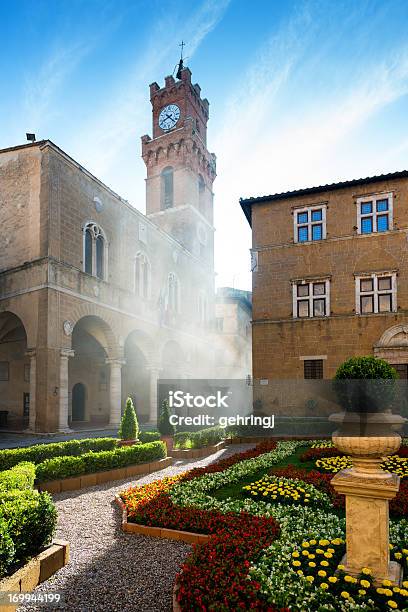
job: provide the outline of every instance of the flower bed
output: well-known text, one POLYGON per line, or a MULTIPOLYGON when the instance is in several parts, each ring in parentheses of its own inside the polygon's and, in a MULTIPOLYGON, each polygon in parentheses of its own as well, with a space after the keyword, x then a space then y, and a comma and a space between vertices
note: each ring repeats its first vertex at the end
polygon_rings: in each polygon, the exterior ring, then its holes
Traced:
POLYGON ((220 427, 214 427, 192 432, 180 432, 175 434, 174 439, 174 448, 179 450, 200 449, 209 446, 213 446, 224 439, 225 439, 226 435, 225 429, 220 427))
MULTIPOLYGON (((326 472, 335 474, 344 469, 348 469, 352 467, 352 460, 350 456, 340 455, 342 456, 335 456, 322 458, 316 460, 316 467, 326 472)), ((397 455, 387 457, 385 461, 381 464, 381 468, 385 471, 392 472, 398 475, 402 479, 408 477, 408 457, 401 457, 397 455)))
MULTIPOLYGON (((364 610, 378 612, 377 602, 383 602, 387 594, 374 592, 371 587, 358 603, 350 582, 349 597, 339 597, 335 586, 320 586, 326 576, 317 574, 327 569, 311 567, 308 575, 301 566, 294 566, 292 553, 302 550, 302 543, 311 540, 328 540, 321 560, 337 566, 344 551, 345 519, 329 510, 344 507, 344 498, 336 494, 329 483, 333 475, 287 465, 281 466, 305 441, 266 442, 249 451, 175 477, 126 491, 120 495, 126 505, 128 521, 144 525, 211 535, 207 542, 194 548, 177 579, 177 599, 182 610, 226 610, 251 609, 262 611, 299 610, 303 612, 364 610), (215 496, 216 492, 233 484, 239 495, 221 500, 215 496), (248 487, 252 477, 259 495, 251 495, 251 487, 243 490, 249 497, 242 496, 242 487, 248 487), (340 547, 335 555, 328 549, 336 546, 340 547), (324 557, 325 552, 334 557, 324 557), (282 495, 275 494, 281 489, 282 495)), ((394 558, 405 554, 404 542, 408 541, 408 520, 391 523, 391 537, 396 547, 392 552, 394 558)), ((408 483, 402 482, 398 500, 391 501, 392 514, 399 516, 408 515, 408 483)), ((385 601, 395 602, 399 611, 404 593, 398 593, 385 601)), ((317 563, 310 557, 307 563, 317 563)))

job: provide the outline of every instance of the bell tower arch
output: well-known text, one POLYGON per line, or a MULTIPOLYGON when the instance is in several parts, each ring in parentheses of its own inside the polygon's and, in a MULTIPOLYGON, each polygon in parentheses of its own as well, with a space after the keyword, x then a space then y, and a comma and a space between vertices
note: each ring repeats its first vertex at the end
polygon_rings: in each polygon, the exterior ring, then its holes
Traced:
POLYGON ((142 156, 147 168, 146 189, 146 214, 157 225, 172 236, 194 255, 204 260, 206 264, 213 266, 214 252, 213 199, 213 183, 216 177, 216 156, 207 150, 207 124, 209 116, 209 101, 201 96, 201 87, 197 84, 192 84, 191 78, 192 74, 189 68, 182 68, 178 73, 179 79, 168 75, 162 88, 155 82, 150 85, 150 99, 152 107, 152 137, 145 134, 142 138, 142 156))

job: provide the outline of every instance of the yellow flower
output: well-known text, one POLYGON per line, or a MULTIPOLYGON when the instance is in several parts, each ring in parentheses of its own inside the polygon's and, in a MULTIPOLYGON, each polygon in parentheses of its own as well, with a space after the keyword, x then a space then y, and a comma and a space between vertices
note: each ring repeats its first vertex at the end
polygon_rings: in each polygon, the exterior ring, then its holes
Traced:
POLYGON ((353 582, 353 577, 349 575, 346 575, 344 578, 345 581, 348 582, 353 582))
POLYGON ((303 571, 301 570, 297 570, 297 574, 300 576, 303 576, 303 571))
POLYGON ((384 593, 384 589, 380 587, 381 588, 377 588, 376 591, 378 594, 383 595, 384 593))
POLYGON ((332 558, 333 555, 329 552, 325 552, 324 555, 326 558, 332 558))
POLYGON ((309 556, 310 553, 308 552, 310 551, 304 550, 303 549, 302 554, 305 556, 309 556))
POLYGON ((306 576, 306 580, 311 583, 314 581, 314 577, 310 575, 308 576, 306 576))
POLYGON ((338 580, 338 578, 334 576, 332 576, 328 578, 329 582, 333 583, 333 584, 337 582, 338 580))
POLYGON ((309 555, 309 559, 315 559, 315 554, 310 553, 309 555))
POLYGON ((364 588, 369 588, 370 586, 370 582, 366 580, 361 580, 360 583, 364 588))
POLYGON ((306 541, 302 543, 302 547, 307 548, 310 546, 309 542, 306 541))
POLYGON ((327 583, 321 583, 320 585, 320 589, 321 587, 322 589, 327 590, 329 587, 327 583))
POLYGON ((332 548, 328 548, 327 551, 329 553, 334 554, 335 552, 336 551, 332 548))
POLYGON ((403 582, 402 584, 405 589, 408 589, 408 581, 403 581, 403 582))
POLYGON ((341 570, 342 571, 346 570, 345 569, 345 566, 341 564, 340 563, 337 567, 337 569, 341 570))
POLYGON ((318 574, 321 577, 325 577, 327 575, 326 571, 322 570, 320 570, 319 569, 318 574))
POLYGON ((320 563, 320 565, 322 565, 324 567, 330 566, 329 565, 328 561, 324 560, 323 559, 320 563))
POLYGON ((393 600, 388 600, 387 603, 390 608, 394 609, 398 607, 398 604, 393 600))
MULTIPOLYGON (((312 545, 316 545, 317 541, 313 539, 311 541, 310 539, 310 544, 312 545)), ((303 489, 299 489, 302 491, 303 493, 303 489)))
POLYGON ((301 565, 301 562, 297 560, 293 561, 293 566, 298 567, 302 566, 301 565))
POLYGON ((341 594, 342 597, 346 599, 348 599, 350 596, 348 592, 346 591, 342 591, 341 594))
POLYGON ((300 556, 298 551, 294 551, 292 554, 292 557, 296 557, 295 558, 300 556))
POLYGON ((396 559, 401 559, 403 555, 401 554, 403 553, 398 552, 396 553, 394 554, 396 555, 394 555, 396 559))
POLYGON ((398 587, 393 587, 393 591, 396 593, 400 593, 401 589, 398 587))
POLYGON ((359 595, 363 596, 366 595, 366 591, 367 590, 361 589, 358 591, 359 595))
POLYGON ((313 568, 316 567, 316 563, 312 561, 308 563, 308 566, 313 568))
POLYGON ((392 585, 391 581, 387 580, 383 580, 382 583, 383 586, 388 587, 392 585))
POLYGON ((363 568, 362 569, 362 573, 365 575, 371 575, 372 571, 370 568, 365 567, 363 568))
POLYGON ((324 550, 323 550, 319 548, 317 550, 316 548, 316 553, 319 554, 324 554, 324 550))
POLYGON ((392 590, 391 590, 387 588, 388 589, 384 589, 384 595, 388 597, 391 597, 393 594, 392 590))
POLYGON ((322 546, 326 546, 330 544, 329 540, 323 539, 324 540, 319 540, 319 545, 322 546))

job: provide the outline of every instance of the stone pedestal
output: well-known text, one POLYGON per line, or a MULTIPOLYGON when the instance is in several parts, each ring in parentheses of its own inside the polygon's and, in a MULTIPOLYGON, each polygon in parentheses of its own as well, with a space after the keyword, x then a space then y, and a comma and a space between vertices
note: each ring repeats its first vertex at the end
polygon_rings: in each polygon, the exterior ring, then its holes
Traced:
POLYGON ((395 497, 399 488, 399 478, 394 474, 388 474, 384 471, 385 477, 373 478, 368 479, 358 475, 352 470, 343 470, 332 479, 331 483, 337 492, 346 496, 346 533, 347 553, 343 563, 346 567, 347 574, 356 575, 360 574, 363 567, 367 567, 371 569, 376 581, 380 582, 385 579, 390 580, 398 585, 401 579, 401 567, 396 563, 390 563, 389 548, 389 500, 395 497))

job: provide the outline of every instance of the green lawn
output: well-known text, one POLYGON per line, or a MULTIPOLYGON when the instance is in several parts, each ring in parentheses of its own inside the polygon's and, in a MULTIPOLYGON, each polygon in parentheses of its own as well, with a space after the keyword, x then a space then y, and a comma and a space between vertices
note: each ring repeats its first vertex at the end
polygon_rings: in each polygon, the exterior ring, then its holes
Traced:
MULTIPOLYGON (((246 497, 242 494, 242 487, 263 477, 266 473, 271 471, 271 467, 266 472, 263 470, 257 472, 248 477, 243 479, 236 483, 229 485, 217 490, 212 494, 216 499, 223 500, 228 498, 243 499, 246 497)), ((284 467, 288 465, 292 465, 296 467, 305 468, 309 470, 315 468, 314 461, 306 462, 301 462, 299 458, 310 446, 303 446, 297 448, 296 452, 289 456, 284 460, 274 465, 273 469, 280 467, 284 467)))

